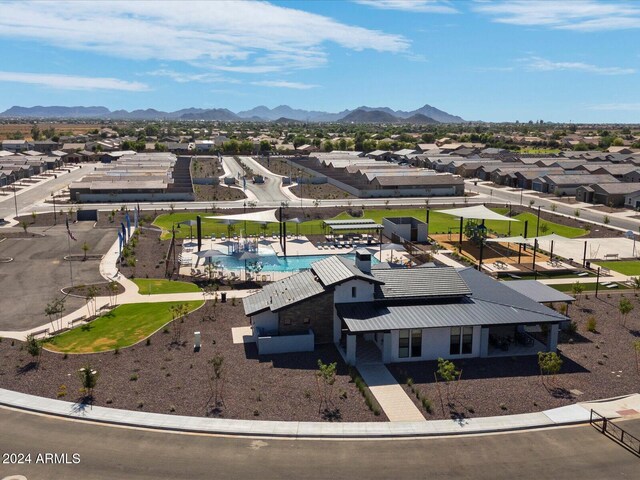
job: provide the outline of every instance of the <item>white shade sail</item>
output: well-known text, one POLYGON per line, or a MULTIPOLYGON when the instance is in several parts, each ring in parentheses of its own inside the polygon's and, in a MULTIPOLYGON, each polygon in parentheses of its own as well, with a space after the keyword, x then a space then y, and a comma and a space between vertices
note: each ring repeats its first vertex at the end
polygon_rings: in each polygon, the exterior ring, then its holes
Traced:
POLYGON ((276 223, 279 221, 275 214, 277 209, 270 210, 231 215, 213 216, 206 217, 206 218, 216 220, 243 221, 268 222, 276 223))
POLYGON ((485 220, 494 220, 515 222, 519 222, 519 220, 495 212, 482 205, 477 205, 468 207, 443 210, 438 210, 439 213, 447 214, 448 215, 470 219, 485 220))

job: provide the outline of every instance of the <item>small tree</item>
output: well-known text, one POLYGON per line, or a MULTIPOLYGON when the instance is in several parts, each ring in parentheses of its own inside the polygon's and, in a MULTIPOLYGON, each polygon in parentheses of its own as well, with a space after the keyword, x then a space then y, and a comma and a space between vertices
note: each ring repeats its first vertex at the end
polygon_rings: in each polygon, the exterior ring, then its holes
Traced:
POLYGON ((181 342, 182 326, 184 322, 184 316, 186 316, 188 312, 188 308, 186 304, 182 303, 171 306, 170 309, 172 316, 173 338, 173 343, 178 344, 181 342))
POLYGON ((333 405, 333 388, 336 378, 336 371, 337 363, 335 362, 327 364, 323 363, 319 358, 317 362, 319 370, 316 373, 316 380, 320 397, 319 412, 321 412, 324 404, 326 410, 333 405))
POLYGON ((551 383, 555 383, 555 377, 560 371, 563 361, 560 357, 556 352, 538 352, 538 363, 540 371, 542 383, 545 384, 544 375, 551 375, 551 383))
POLYGON ((574 295, 576 299, 576 303, 578 303, 579 299, 579 295, 583 293, 585 289, 585 286, 578 281, 576 281, 572 286, 572 292, 574 295))
POLYGON ((607 215, 606 214, 603 218, 603 222, 606 226, 607 225, 610 223, 610 217, 607 215))
POLYGON ((110 281, 108 285, 108 290, 110 299, 110 303, 111 305, 115 305, 117 301, 117 297, 119 286, 118 287, 119 284, 115 281, 110 281))
MULTIPOLYGON (((435 374, 436 383, 438 382, 438 378, 445 382, 447 404, 451 405, 455 400, 457 389, 451 390, 451 386, 452 382, 459 380, 462 374, 462 370, 457 370, 455 364, 451 361, 438 358, 438 368, 435 374)), ((438 383, 438 390, 442 405, 443 413, 445 412, 443 398, 438 383)))
POLYGON ((208 405, 213 397, 215 407, 217 408, 219 404, 224 404, 223 395, 224 382, 225 378, 224 358, 221 354, 217 354, 207 362, 211 365, 210 385, 211 395, 208 402, 208 405))
POLYGON ((631 277, 632 287, 634 291, 634 294, 638 295, 637 294, 637 290, 640 289, 640 276, 636 277, 631 277))
POLYGON ((634 340, 633 345, 635 353, 636 365, 637 373, 640 373, 640 340, 634 340))
POLYGON ((540 226, 540 230, 542 234, 546 234, 548 232, 549 228, 548 224, 546 223, 542 223, 540 226))
POLYGON ((31 213, 32 221, 32 223, 35 223, 37 218, 37 214, 35 211, 31 213))
POLYGON ((90 249, 90 248, 89 244, 85 241, 82 245, 82 249, 84 254, 83 259, 83 261, 86 261, 87 257, 87 254, 90 249))
POLYGON ((34 358, 36 358, 36 365, 39 366, 41 353, 42 351, 42 347, 41 342, 36 339, 32 334, 29 334, 26 339, 26 349, 29 354, 34 358))
POLYGON ((49 320, 52 326, 52 330, 60 330, 62 327, 61 318, 62 320, 62 315, 65 310, 65 298, 61 298, 59 299, 54 299, 52 302, 48 303, 45 309, 45 313, 49 318, 49 320), (54 322, 57 322, 57 328, 54 322))
POLYGON ((85 300, 89 316, 96 316, 96 304, 97 288, 91 284, 87 289, 85 296, 85 300))
POLYGON ((29 224, 24 220, 23 219, 20 223, 20 225, 23 229, 25 234, 26 233, 27 233, 29 224))
POLYGON ((558 211, 557 210, 557 205, 554 203, 552 203, 551 206, 551 210, 554 212, 558 211))
POLYGON ((625 297, 620 298, 620 299, 618 308, 621 315, 621 322, 623 326, 626 326, 626 320, 627 316, 633 309, 634 308, 632 304, 626 297, 625 297))
POLYGON ((580 211, 577 207, 574 211, 574 216, 576 217, 580 217, 580 211))
POLYGON ((93 391, 97 383, 98 375, 97 371, 89 364, 88 364, 77 372, 85 395, 85 399, 93 400, 93 391))

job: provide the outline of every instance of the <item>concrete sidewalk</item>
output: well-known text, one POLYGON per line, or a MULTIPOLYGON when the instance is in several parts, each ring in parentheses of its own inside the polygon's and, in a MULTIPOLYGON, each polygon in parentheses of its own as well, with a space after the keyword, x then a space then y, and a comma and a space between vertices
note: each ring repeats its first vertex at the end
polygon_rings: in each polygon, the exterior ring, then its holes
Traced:
MULTIPOLYGON (((589 407, 577 404, 541 412, 527 414, 454 420, 421 421, 417 422, 334 422, 256 421, 170 415, 114 409, 80 404, 29 395, 0 388, 0 405, 7 407, 75 419, 117 425, 175 431, 235 435, 300 438, 373 438, 418 437, 469 434, 481 434, 589 423, 589 407)), ((616 398, 611 401, 640 411, 640 395, 635 394, 626 397, 616 398)), ((621 411, 608 418, 618 418, 631 414, 621 411)), ((597 404, 602 408, 610 402, 602 401, 597 404)))

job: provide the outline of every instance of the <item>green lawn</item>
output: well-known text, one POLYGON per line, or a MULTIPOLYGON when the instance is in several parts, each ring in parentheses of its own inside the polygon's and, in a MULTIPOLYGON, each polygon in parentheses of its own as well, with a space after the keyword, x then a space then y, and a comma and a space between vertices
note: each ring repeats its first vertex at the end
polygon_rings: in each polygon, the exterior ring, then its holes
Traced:
POLYGON ((54 337, 46 342, 45 347, 51 350, 63 353, 91 353, 107 351, 132 345, 146 338, 172 320, 170 307, 180 304, 185 304, 190 312, 202 305, 204 301, 193 301, 191 302, 170 302, 120 305, 112 311, 88 324, 80 326, 69 331, 54 337))
POLYGON ((138 287, 139 293, 143 295, 152 294, 161 294, 182 293, 199 292, 201 291, 199 287, 193 283, 167 280, 165 279, 141 279, 137 278, 132 280, 138 287))
MULTIPOLYGON (((228 226, 211 219, 203 218, 212 214, 201 213, 203 233, 205 237, 215 233, 217 236, 238 233, 242 230, 246 234, 256 234, 278 232, 278 223, 268 224, 264 229, 260 224, 253 222, 240 222, 232 226, 231 233, 228 226)), ((487 221, 486 225, 490 230, 506 235, 509 231, 509 223, 511 223, 511 235, 522 235, 524 227, 524 221, 528 219, 528 237, 535 236, 535 230, 537 219, 536 215, 528 212, 515 216, 520 222, 487 221)), ((365 209, 364 216, 380 223, 384 217, 393 217, 410 216, 425 221, 425 208, 397 209, 381 209, 365 209)), ((447 233, 450 228, 457 232, 459 227, 459 219, 454 217, 431 210, 429 228, 429 234, 447 233)), ((153 223, 164 230, 163 238, 168 238, 173 224, 196 218, 197 212, 178 212, 159 215, 153 223)), ((546 234, 555 233, 570 238, 578 237, 587 233, 584 229, 564 226, 556 223, 541 220, 541 225, 546 224, 548 228, 546 234)), ((322 220, 311 220, 298 225, 299 234, 322 234, 322 220)), ((177 238, 189 237, 190 227, 182 225, 178 230, 176 225, 177 238)), ((348 213, 342 212, 333 219, 347 219, 351 218, 348 213)), ((296 225, 289 223, 287 231, 293 234, 296 230, 296 225)), ((502 214, 507 214, 508 208, 498 208, 493 210, 502 214)), ((196 230, 194 226, 192 234, 196 235, 196 230)), ((540 236, 545 234, 541 229, 540 236)), ((356 201, 353 206, 358 206, 356 201)))
POLYGON ((640 276, 640 260, 631 260, 629 261, 617 261, 597 262, 600 266, 620 273, 625 275, 632 276, 640 276))

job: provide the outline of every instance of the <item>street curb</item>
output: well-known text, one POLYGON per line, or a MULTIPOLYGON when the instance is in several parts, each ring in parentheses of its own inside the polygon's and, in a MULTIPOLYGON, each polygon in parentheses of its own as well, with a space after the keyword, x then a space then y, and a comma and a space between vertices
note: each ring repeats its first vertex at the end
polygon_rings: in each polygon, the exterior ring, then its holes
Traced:
POLYGON ((528 414, 469 419, 484 422, 495 421, 495 425, 477 426, 468 431, 461 430, 465 425, 453 420, 438 420, 423 422, 357 422, 334 423, 312 422, 234 420, 161 414, 146 412, 133 412, 125 410, 89 406, 89 411, 83 405, 19 393, 0 389, 0 406, 12 409, 101 424, 172 432, 257 437, 310 439, 347 439, 354 440, 404 438, 432 438, 463 435, 481 435, 522 431, 585 424, 589 423, 588 412, 585 408, 583 418, 572 418, 562 421, 554 421, 543 412, 528 414), (538 421, 531 421, 531 416, 540 417, 538 421), (528 421, 522 422, 523 417, 530 417, 528 421), (515 420, 515 424, 509 425, 511 420, 515 420))

